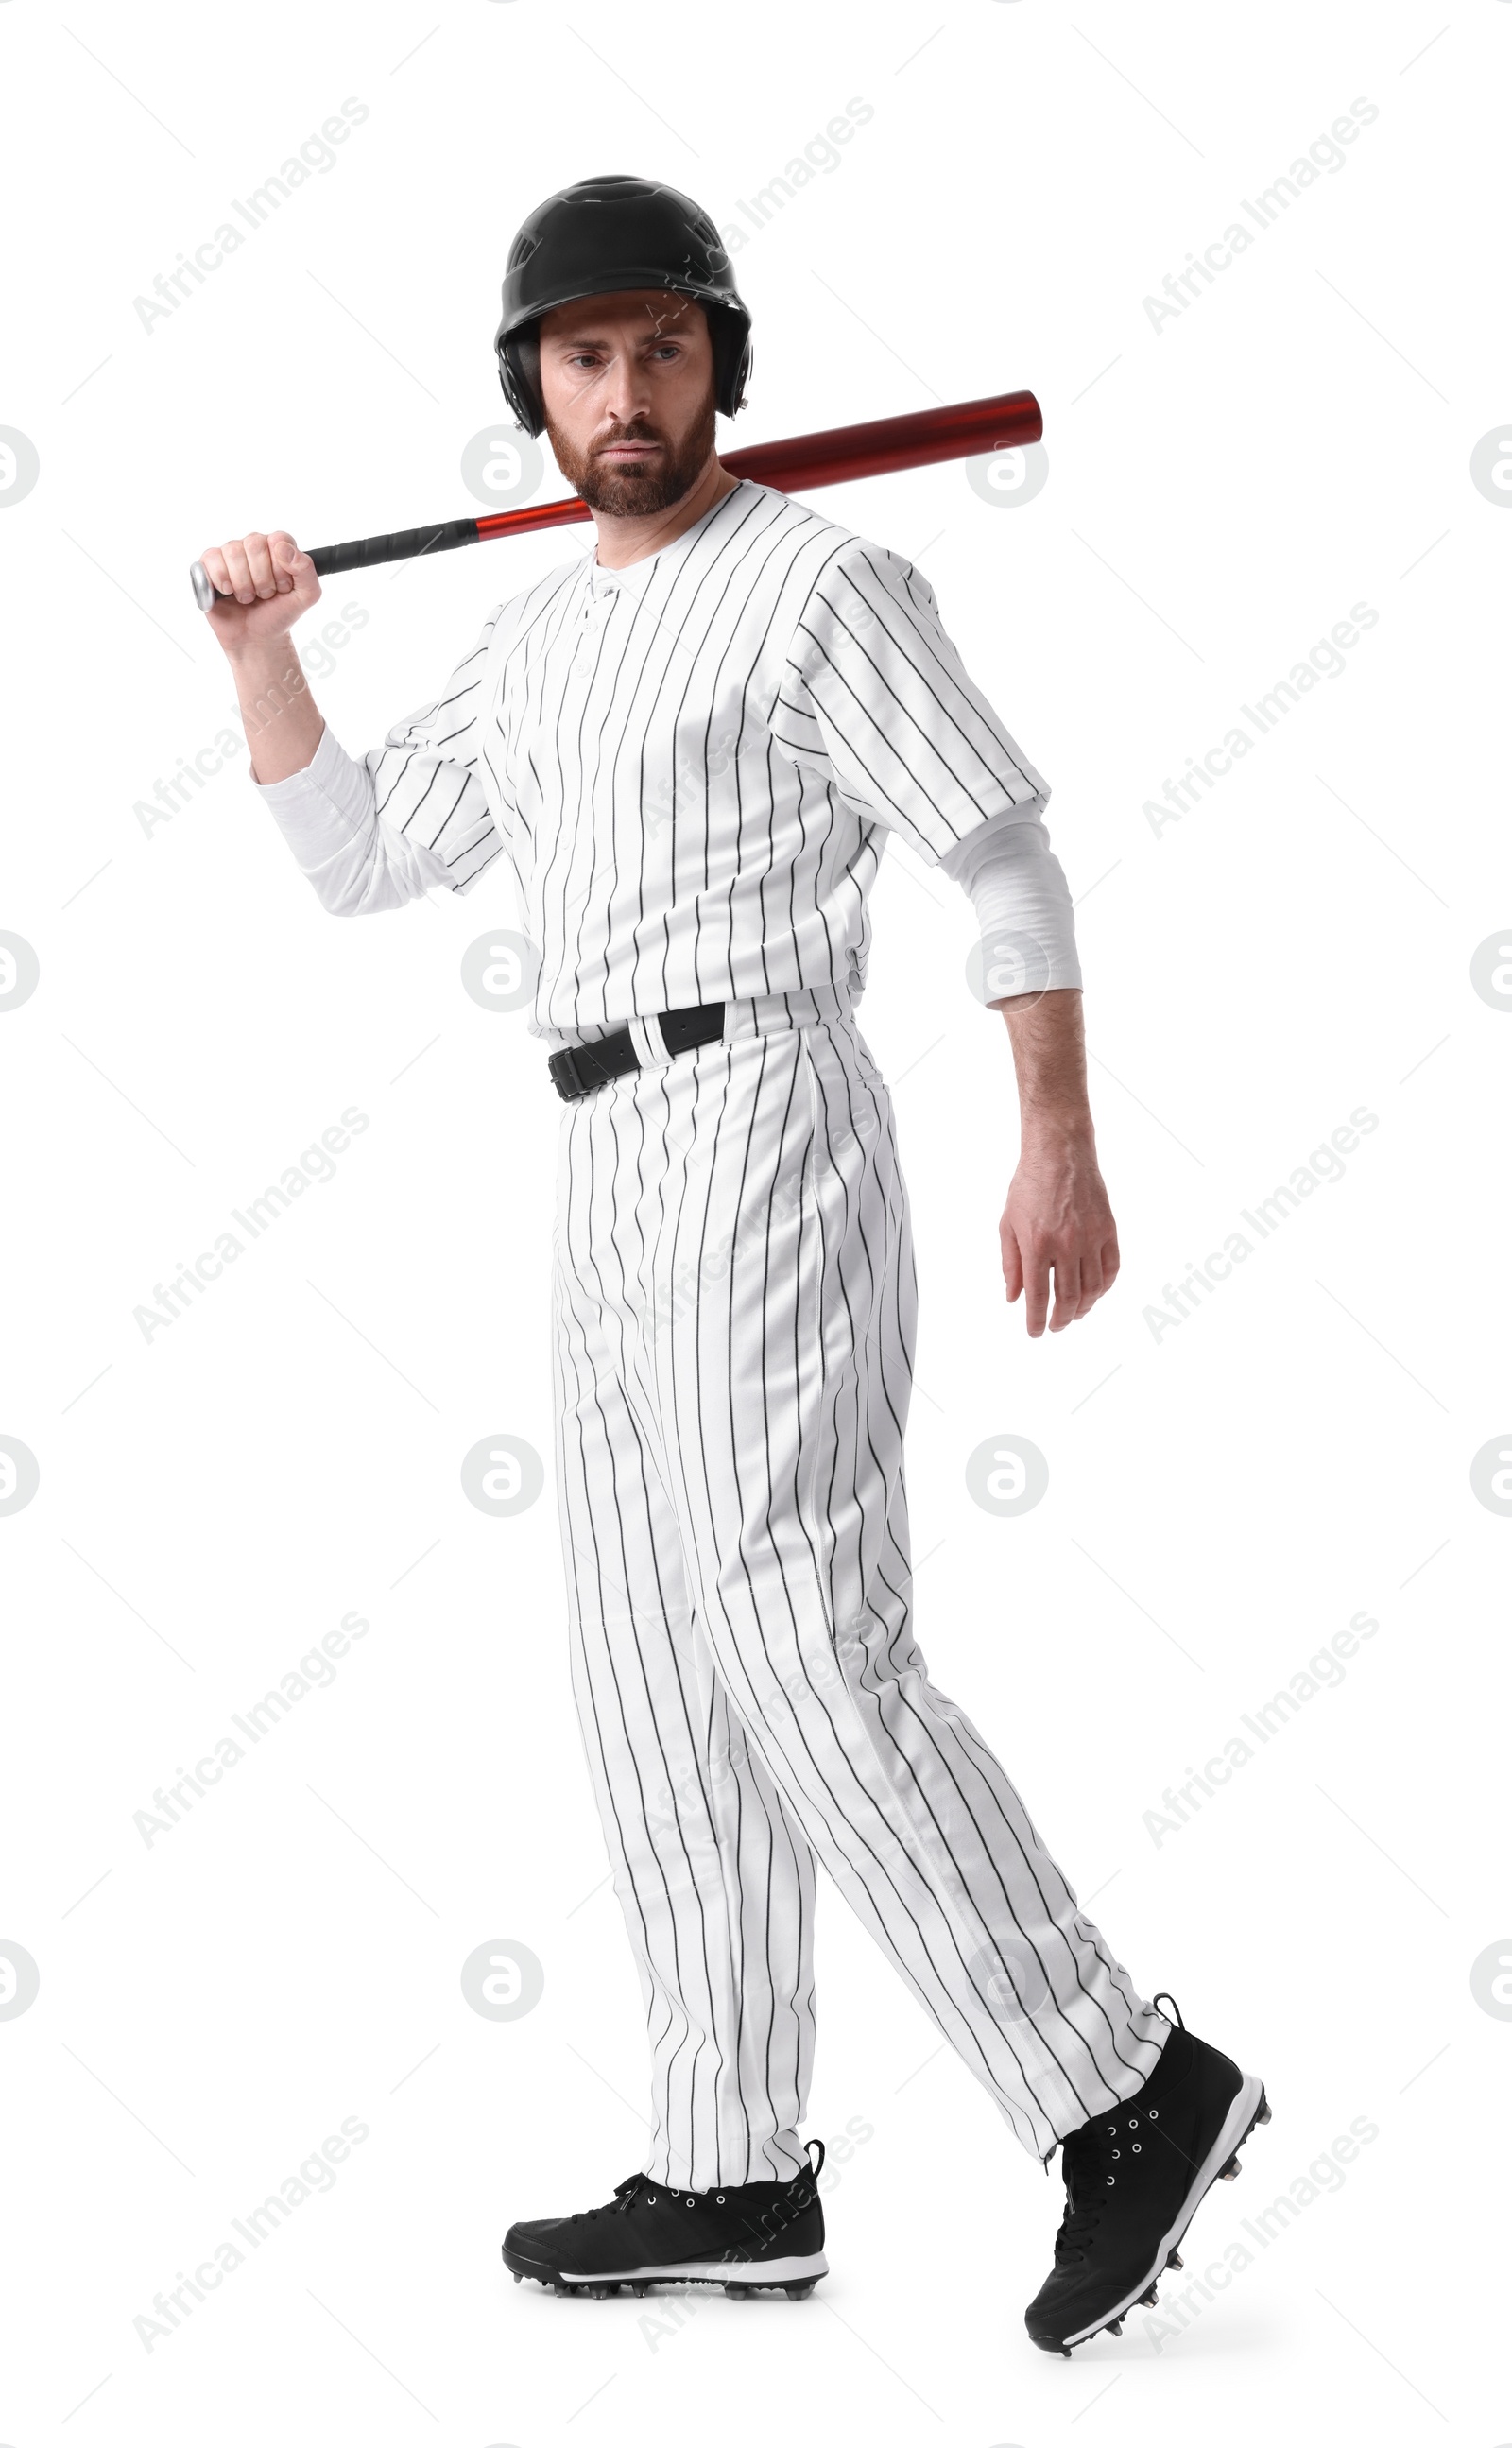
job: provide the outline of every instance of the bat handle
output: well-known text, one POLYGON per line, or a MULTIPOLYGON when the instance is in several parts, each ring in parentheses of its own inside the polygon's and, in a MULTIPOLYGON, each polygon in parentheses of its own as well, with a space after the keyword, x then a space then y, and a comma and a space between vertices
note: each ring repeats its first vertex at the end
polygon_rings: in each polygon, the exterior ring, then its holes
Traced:
MULTIPOLYGON (((479 522, 472 516, 418 528, 313 547, 310 557, 316 574, 323 576, 426 555, 431 551, 455 549, 479 541, 479 522)), ((190 575, 196 602, 201 612, 208 612, 220 597, 201 563, 194 564, 190 575)))

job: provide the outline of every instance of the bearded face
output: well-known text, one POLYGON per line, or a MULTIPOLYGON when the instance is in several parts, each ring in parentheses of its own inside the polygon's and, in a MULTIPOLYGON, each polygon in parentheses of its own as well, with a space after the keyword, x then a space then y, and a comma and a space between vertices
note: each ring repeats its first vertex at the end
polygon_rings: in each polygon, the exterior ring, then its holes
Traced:
POLYGON ((541 379, 547 434, 563 476, 594 511, 617 518, 638 518, 667 510, 684 497, 705 469, 715 445, 716 407, 714 354, 706 317, 697 302, 665 292, 614 293, 556 309, 544 319, 540 336, 541 379))

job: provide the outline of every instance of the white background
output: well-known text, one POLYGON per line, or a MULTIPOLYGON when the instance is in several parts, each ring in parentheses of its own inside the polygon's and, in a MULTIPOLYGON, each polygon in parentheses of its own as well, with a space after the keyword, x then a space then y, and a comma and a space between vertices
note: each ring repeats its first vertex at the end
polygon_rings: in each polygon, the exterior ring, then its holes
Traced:
MULTIPOLYGON (((8 1317, 0 1428, 38 1457, 38 1494, 0 1522, 6 1575, 4 1938, 41 1966, 37 2002, 0 2027, 5 2105, 3 2438, 16 2447, 285 2436, 482 2447, 658 2438, 1005 2442, 1307 2435, 1495 2443, 1512 2431, 1491 2348, 1509 2027, 1471 1996, 1470 1964, 1512 1927, 1490 1812, 1504 1757, 1507 1521, 1471 1493, 1471 1456, 1506 1431, 1506 1014, 1471 988, 1471 954, 1510 917, 1504 853, 1505 510, 1472 486, 1470 451, 1508 411, 1504 163, 1512 7, 1497 0, 1207 10, 1017 0, 730 12, 474 0, 137 10, 0 0, 8 94, 6 423, 35 444, 40 478, 4 515, 9 844, 0 924, 36 950, 37 991, 3 1013, 8 1317), (1268 2083, 1276 2116, 1199 2217, 1197 2270, 1361 2118, 1378 2134, 1213 2302, 1053 2362, 1024 2339, 1061 2200, 831 1891, 822 1902, 815 2134, 871 2129, 826 2191, 833 2275, 808 2304, 565 2303, 502 2279, 506 2223, 598 2200, 643 2156, 644 2029, 568 1694, 553 1496, 503 1521, 465 1501, 460 1457, 492 1434, 551 1447, 545 1299, 557 1102, 522 1020, 480 1010, 458 983, 465 948, 515 916, 502 869, 464 903, 338 926, 301 881, 236 755, 176 817, 145 831, 137 804, 227 725, 231 689, 184 573, 208 540, 280 523, 311 544, 469 511, 460 453, 501 411, 489 343, 509 235, 541 195, 591 172, 667 177, 728 223, 854 97, 874 115, 736 255, 757 365, 739 443, 1026 386, 1043 402, 1050 481, 1032 504, 989 506, 950 465, 827 493, 827 511, 921 562, 970 667, 1054 787, 1049 828, 1078 897, 1099 1138, 1123 1236, 1122 1281, 1087 1323, 1033 1348, 1001 1294, 996 1227, 1017 1139, 1005 1035, 967 991, 967 903, 893 849, 881 876, 865 1032, 896 1093, 918 1238, 923 1320, 909 1458, 921 1639, 934 1677, 983 1727, 1125 1964, 1268 2083), (145 1845, 133 1816, 351 1610, 369 1636, 177 1826, 145 1845), (132 1313, 351 1105, 370 1119, 334 1170, 150 1342, 132 1313), (350 2116, 370 2129, 337 2176, 148 2353, 132 2324, 350 2116), (150 332, 132 304, 352 96, 370 108, 337 156, 150 332), (1141 1312, 1363 1105, 1378 1127, 1198 1310, 1157 1339, 1141 1312), (1145 1817, 1358 1611, 1380 1631, 1227 1786, 1158 1844, 1145 1817), (1187 816, 1157 833, 1144 808, 1361 602, 1378 620, 1187 816), (1250 248, 1157 330, 1144 304, 1361 97, 1379 114, 1250 248), (1007 1431, 1047 1455, 1049 1494, 1018 1520, 972 1503, 965 1457, 1007 1431), (545 1972, 540 2005, 506 2023, 469 2009, 459 1967, 490 1939, 527 1946, 545 1972)), ((575 531, 328 583, 368 614, 316 693, 354 751, 434 690, 494 602, 580 547, 575 531)))

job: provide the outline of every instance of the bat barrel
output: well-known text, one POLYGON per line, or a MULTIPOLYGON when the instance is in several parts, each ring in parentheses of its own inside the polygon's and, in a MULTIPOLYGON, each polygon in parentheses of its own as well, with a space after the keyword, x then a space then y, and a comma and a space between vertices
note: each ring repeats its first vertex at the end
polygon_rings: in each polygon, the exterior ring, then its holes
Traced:
POLYGON ((1038 442, 1043 433, 1043 415, 1033 392, 1019 392, 720 453, 721 463, 733 473, 786 490, 859 478, 1038 442))

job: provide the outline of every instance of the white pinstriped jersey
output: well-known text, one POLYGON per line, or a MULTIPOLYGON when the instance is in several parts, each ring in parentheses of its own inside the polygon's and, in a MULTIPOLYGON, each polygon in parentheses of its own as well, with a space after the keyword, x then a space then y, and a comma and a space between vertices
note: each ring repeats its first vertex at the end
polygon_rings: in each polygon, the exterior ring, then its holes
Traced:
POLYGON ((325 904, 343 914, 393 906, 437 882, 466 893, 501 856, 515 874, 525 931, 541 959, 530 1025, 548 1035, 687 1005, 832 985, 859 997, 871 937, 867 897, 890 831, 932 866, 989 823, 1013 828, 1035 932, 1049 939, 1050 985, 1079 984, 1064 882, 1038 816, 1049 790, 965 671, 927 581, 910 564, 773 489, 746 480, 673 544, 622 570, 602 569, 590 549, 497 609, 441 693, 358 762, 326 735, 306 772, 262 790, 325 904))

